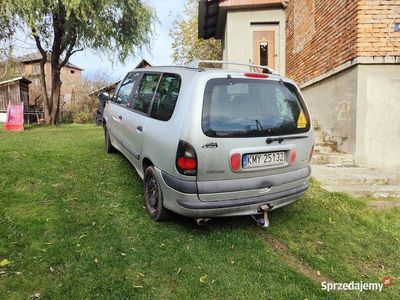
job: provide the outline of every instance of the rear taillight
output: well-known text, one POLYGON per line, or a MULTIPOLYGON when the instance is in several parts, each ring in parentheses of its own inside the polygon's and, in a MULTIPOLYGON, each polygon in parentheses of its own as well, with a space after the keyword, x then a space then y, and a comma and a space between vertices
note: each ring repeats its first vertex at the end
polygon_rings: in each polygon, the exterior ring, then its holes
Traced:
POLYGON ((231 155, 230 162, 231 167, 232 171, 236 172, 240 169, 241 161, 241 155, 239 153, 235 153, 231 155))
POLYGON ((248 72, 244 73, 245 78, 246 77, 253 78, 265 79, 269 77, 267 74, 261 73, 255 73, 248 72))
POLYGON ((290 164, 292 164, 296 162, 297 154, 297 148, 293 148, 295 149, 291 150, 289 160, 290 164))
POLYGON ((183 174, 184 175, 195 176, 197 173, 197 156, 195 151, 193 147, 188 143, 181 140, 180 139, 178 146, 176 160, 176 167, 179 173, 183 174))

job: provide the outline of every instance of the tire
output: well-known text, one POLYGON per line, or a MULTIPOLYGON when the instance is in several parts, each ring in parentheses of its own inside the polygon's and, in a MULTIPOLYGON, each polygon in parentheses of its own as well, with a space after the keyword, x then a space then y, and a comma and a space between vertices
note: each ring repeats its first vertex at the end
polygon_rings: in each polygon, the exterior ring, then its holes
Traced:
POLYGON ((145 171, 144 180, 143 182, 144 186, 144 193, 145 205, 147 212, 152 219, 156 221, 160 221, 168 219, 170 212, 164 207, 163 200, 163 196, 162 191, 157 179, 154 168, 153 166, 149 166, 145 171))
POLYGON ((109 134, 109 132, 106 126, 104 126, 104 131, 105 145, 105 149, 107 153, 115 153, 117 151, 115 147, 112 145, 111 140, 109 134))

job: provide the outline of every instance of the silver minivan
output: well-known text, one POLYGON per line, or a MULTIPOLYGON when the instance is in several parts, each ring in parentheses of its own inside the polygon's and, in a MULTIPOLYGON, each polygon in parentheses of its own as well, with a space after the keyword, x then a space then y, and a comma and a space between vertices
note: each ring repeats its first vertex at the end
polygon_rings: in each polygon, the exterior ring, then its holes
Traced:
MULTIPOLYGON (((144 182, 144 193, 145 205, 150 217, 156 220, 163 220, 170 211, 198 219, 227 216, 256 215, 291 203, 304 194, 308 187, 308 180, 311 172, 309 163, 313 149, 314 137, 309 112, 299 89, 293 81, 274 73, 265 66, 246 65, 251 70, 260 70, 263 72, 224 69, 200 68, 196 62, 190 67, 167 66, 133 70, 120 82, 113 97, 103 92, 99 97, 106 100, 103 122, 107 152, 120 151, 133 165, 144 182)), ((220 64, 226 66, 234 63, 213 61, 213 65, 220 64)))

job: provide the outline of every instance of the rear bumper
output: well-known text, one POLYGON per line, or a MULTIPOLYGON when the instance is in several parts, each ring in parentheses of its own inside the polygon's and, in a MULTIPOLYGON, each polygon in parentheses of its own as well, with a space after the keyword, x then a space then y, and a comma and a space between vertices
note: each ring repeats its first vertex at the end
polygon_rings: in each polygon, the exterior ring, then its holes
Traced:
POLYGON ((228 200, 212 201, 190 201, 177 199, 177 203, 182 207, 188 209, 210 209, 229 208, 240 207, 257 204, 259 206, 267 203, 271 204, 271 209, 275 208, 273 202, 278 202, 275 204, 280 204, 279 200, 284 199, 293 198, 297 198, 304 194, 309 186, 307 182, 302 185, 297 187, 282 191, 261 196, 245 198, 228 200))
POLYGON ((278 186, 308 178, 311 173, 310 165, 304 168, 284 173, 259 177, 229 180, 198 181, 189 181, 180 179, 161 171, 163 179, 167 185, 175 190, 183 193, 198 194, 207 194, 224 193, 251 190, 263 189, 274 186, 278 186))
POLYGON ((286 173, 256 178, 249 180, 245 179, 218 181, 210 181, 206 182, 207 192, 211 191, 217 194, 225 195, 229 195, 229 199, 218 199, 214 201, 201 201, 198 196, 199 191, 205 191, 200 189, 195 181, 186 181, 172 176, 156 168, 156 173, 163 192, 165 207, 179 214, 189 217, 218 217, 248 215, 260 213, 260 206, 268 204, 271 210, 287 205, 293 202, 303 195, 309 187, 308 180, 310 173, 310 166, 302 169, 286 173), (251 190, 258 188, 264 189, 267 186, 281 187, 278 191, 272 190, 269 192, 250 197, 244 197, 240 196, 240 191, 251 190))

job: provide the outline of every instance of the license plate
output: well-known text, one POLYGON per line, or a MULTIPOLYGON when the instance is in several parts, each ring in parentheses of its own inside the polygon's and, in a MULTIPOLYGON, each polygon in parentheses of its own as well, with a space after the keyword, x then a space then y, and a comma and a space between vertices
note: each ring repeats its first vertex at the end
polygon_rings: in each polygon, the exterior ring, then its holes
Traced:
POLYGON ((270 166, 282 165, 286 163, 286 153, 284 152, 268 152, 270 153, 265 153, 247 154, 243 155, 242 164, 243 164, 243 168, 247 169, 250 168, 256 168, 270 166))

